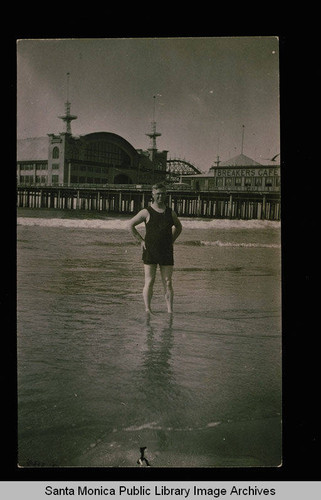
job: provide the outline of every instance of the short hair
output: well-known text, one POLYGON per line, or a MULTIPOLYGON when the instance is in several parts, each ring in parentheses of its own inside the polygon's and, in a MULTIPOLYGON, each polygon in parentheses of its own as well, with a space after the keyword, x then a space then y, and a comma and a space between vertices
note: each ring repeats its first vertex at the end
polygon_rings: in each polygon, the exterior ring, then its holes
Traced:
POLYGON ((152 186, 152 190, 162 189, 166 190, 166 186, 165 183, 159 182, 161 183, 157 183, 152 186))

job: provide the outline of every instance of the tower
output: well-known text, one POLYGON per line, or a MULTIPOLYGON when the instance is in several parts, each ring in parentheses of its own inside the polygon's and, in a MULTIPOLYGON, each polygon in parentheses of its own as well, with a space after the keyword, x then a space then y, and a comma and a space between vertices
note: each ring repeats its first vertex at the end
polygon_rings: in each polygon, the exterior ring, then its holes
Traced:
POLYGON ((61 119, 65 122, 66 126, 66 133, 71 135, 71 121, 77 119, 77 115, 71 115, 70 112, 71 103, 69 101, 69 81, 70 73, 67 73, 67 99, 65 103, 65 115, 58 117, 61 119))
POLYGON ((156 138, 162 135, 162 134, 156 131, 155 110, 155 105, 156 97, 154 94, 153 99, 154 99, 153 110, 153 120, 151 123, 151 132, 146 134, 149 138, 150 136, 150 148, 147 149, 150 151, 150 158, 153 162, 155 160, 157 151, 156 138))

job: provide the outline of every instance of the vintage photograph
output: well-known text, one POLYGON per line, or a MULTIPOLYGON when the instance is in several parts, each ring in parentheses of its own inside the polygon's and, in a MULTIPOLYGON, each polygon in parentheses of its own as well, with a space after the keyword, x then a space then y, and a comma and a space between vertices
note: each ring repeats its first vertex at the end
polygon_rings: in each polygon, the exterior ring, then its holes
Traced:
POLYGON ((279 89, 279 39, 274 36, 239 36, 225 37, 17 39, 17 321, 18 467, 194 468, 279 467, 282 463, 281 219, 281 167, 279 89))

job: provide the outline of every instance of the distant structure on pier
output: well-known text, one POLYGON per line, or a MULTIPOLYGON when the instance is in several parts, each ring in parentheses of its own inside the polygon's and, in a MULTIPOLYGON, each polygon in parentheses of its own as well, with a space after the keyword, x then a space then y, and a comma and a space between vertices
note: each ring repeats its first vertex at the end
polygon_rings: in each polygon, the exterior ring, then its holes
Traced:
POLYGON ((191 175, 181 175, 181 182, 188 184, 191 189, 202 191, 212 191, 232 193, 252 192, 263 193, 280 193, 280 186, 281 182, 280 173, 280 165, 274 164, 264 165, 241 153, 241 154, 225 161, 216 162, 216 164, 210 168, 208 173, 204 173, 191 175))
POLYGON ((67 72, 67 96, 65 104, 65 114, 59 117, 65 124, 65 131, 56 134, 50 133, 45 137, 28 138, 17 141, 17 177, 18 185, 31 185, 56 186, 122 184, 152 184, 156 182, 165 181, 167 173, 167 151, 158 151, 156 144, 156 138, 161 135, 156 129, 155 115, 153 119, 151 132, 147 134, 151 140, 150 148, 146 150, 137 149, 124 138, 116 134, 108 132, 97 132, 79 136, 72 135, 70 123, 78 117, 71 113, 71 104, 69 98, 69 82, 70 74, 67 72))
POLYGON ((208 173, 190 174, 181 176, 181 182, 189 186, 191 190, 202 191, 210 191, 236 195, 244 193, 261 194, 273 194, 277 197, 280 193, 281 180, 280 175, 280 165, 276 164, 276 159, 280 154, 275 155, 270 161, 268 165, 264 165, 247 156, 243 153, 244 149, 244 136, 245 126, 242 125, 241 149, 240 154, 222 162, 218 154, 215 163, 210 168, 208 173))
POLYGON ((153 117, 150 130, 146 135, 150 140, 149 149, 137 149, 124 138, 117 134, 103 131, 78 136, 72 135, 71 124, 78 117, 71 113, 71 104, 69 94, 69 84, 70 74, 67 72, 67 87, 65 107, 65 114, 58 117, 65 123, 65 130, 57 134, 48 133, 46 137, 39 137, 17 140, 17 185, 22 186, 102 187, 113 185, 149 185, 162 181, 181 189, 187 188, 196 191, 211 191, 225 193, 280 193, 280 166, 276 162, 277 154, 271 158, 269 165, 263 165, 243 154, 244 144, 244 124, 242 129, 241 154, 222 162, 219 156, 206 174, 195 165, 183 158, 168 158, 168 151, 157 149, 157 140, 162 134, 158 132, 155 116, 156 96, 153 96, 153 117))
POLYGON ((190 162, 180 158, 168 158, 167 161, 167 180, 170 182, 179 182, 183 175, 193 175, 202 173, 200 169, 190 162))
POLYGON ((157 147, 156 142, 157 137, 160 137, 162 134, 156 131, 155 111, 156 101, 156 96, 153 96, 153 120, 151 123, 151 132, 145 134, 150 138, 150 148, 148 149, 150 158, 153 161, 158 161, 157 155, 158 155, 157 147))
POLYGON ((69 101, 69 83, 70 73, 67 73, 67 98, 65 104, 65 115, 58 117, 61 119, 65 122, 66 126, 66 132, 67 134, 71 134, 71 121, 76 119, 79 118, 75 115, 71 115, 70 111, 71 107, 71 103, 69 101))

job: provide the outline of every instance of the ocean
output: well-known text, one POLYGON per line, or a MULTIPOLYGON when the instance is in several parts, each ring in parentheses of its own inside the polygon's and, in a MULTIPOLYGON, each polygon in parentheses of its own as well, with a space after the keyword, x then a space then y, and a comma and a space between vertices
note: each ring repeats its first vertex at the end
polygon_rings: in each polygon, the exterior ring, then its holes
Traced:
MULTIPOLYGON (((167 314, 159 270, 155 282, 152 306, 155 314, 146 319, 142 294, 144 275, 140 249, 126 228, 129 217, 73 210, 17 209, 17 334, 18 378, 18 459, 20 467, 139 467, 140 447, 146 447, 145 455, 151 467, 273 467, 282 464, 281 244, 280 222, 255 220, 193 219, 182 218, 183 232, 175 243, 174 290, 174 315, 167 314)), ((144 233, 144 225, 137 228, 144 233)))

